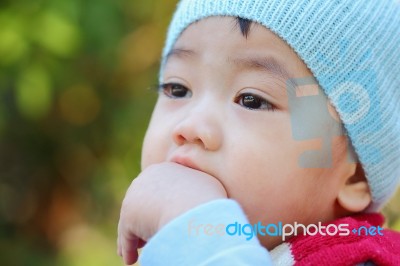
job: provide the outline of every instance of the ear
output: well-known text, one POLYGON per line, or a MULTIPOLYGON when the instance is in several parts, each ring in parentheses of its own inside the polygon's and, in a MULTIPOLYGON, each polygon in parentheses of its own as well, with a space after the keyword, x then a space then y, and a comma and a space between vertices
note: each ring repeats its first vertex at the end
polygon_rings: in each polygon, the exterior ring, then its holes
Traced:
POLYGON ((366 209, 371 202, 372 201, 371 196, 366 178, 363 170, 359 162, 355 168, 354 174, 348 177, 345 183, 341 188, 338 195, 337 199, 340 206, 344 209, 353 213, 360 212, 366 209))

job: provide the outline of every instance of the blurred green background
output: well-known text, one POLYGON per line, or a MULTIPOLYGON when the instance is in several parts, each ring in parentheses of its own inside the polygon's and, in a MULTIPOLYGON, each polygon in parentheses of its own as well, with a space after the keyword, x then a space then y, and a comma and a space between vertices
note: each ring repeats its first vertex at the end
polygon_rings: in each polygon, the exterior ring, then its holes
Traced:
POLYGON ((126 190, 133 178, 139 173, 141 143, 157 93, 146 88, 156 84, 159 60, 167 27, 177 0, 32 0, 1 0, 0 5, 0 265, 8 266, 17 265, 122 265, 122 261, 116 254, 116 230, 120 205, 126 190))
MULTIPOLYGON (((157 83, 158 65, 166 30, 177 0, 33 0, 1 0, 0 5, 0 264, 5 266, 22 265, 60 265, 65 266, 124 265, 116 253, 116 229, 121 201, 132 179, 139 173, 141 143, 157 94, 147 88, 157 83)), ((398 195, 386 209, 390 227, 400 229, 398 195)))

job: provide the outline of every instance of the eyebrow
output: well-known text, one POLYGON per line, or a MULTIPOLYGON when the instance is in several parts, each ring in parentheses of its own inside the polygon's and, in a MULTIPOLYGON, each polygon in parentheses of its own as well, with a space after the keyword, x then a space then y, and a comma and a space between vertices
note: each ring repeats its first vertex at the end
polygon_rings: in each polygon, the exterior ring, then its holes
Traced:
MULTIPOLYGON (((274 58, 270 56, 265 57, 254 57, 232 58, 228 58, 228 62, 232 62, 235 66, 241 69, 246 69, 271 73, 277 75, 285 80, 289 80, 290 76, 287 70, 274 58)), ((196 56, 197 54, 195 51, 191 50, 178 48, 174 48, 167 54, 165 62, 167 62, 171 57, 184 58, 196 56)))
POLYGON ((166 62, 172 57, 176 57, 180 58, 189 57, 193 56, 197 54, 195 51, 191 50, 178 48, 174 48, 167 54, 165 58, 165 62, 166 62))
POLYGON ((267 57, 250 57, 238 58, 228 59, 228 61, 232 61, 235 65, 241 69, 246 69, 271 73, 280 77, 286 81, 290 79, 290 77, 289 72, 274 58, 269 56, 267 57))

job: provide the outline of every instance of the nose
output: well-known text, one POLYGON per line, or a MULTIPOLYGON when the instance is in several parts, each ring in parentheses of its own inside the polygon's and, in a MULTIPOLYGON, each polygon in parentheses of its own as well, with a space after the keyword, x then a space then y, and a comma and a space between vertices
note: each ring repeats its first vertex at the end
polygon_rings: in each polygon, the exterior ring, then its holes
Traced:
POLYGON ((204 108, 196 108, 195 110, 191 110, 182 120, 178 122, 173 131, 173 139, 176 144, 180 146, 186 144, 195 144, 201 146, 204 150, 215 151, 219 149, 222 143, 222 131, 221 124, 219 123, 215 113, 212 111, 216 109, 211 106, 204 106, 204 108))

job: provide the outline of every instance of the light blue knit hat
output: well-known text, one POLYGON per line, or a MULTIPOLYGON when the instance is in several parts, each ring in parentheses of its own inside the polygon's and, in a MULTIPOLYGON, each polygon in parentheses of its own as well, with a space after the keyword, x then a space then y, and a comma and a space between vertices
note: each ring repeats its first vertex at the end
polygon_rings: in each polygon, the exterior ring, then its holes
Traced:
POLYGON ((372 194, 373 202, 367 211, 377 211, 393 195, 399 182, 400 174, 400 0, 181 0, 169 28, 166 42, 163 52, 162 71, 166 56, 184 29, 194 22, 210 16, 235 16, 254 21, 268 28, 288 43, 306 64, 338 112, 365 172, 372 194))

